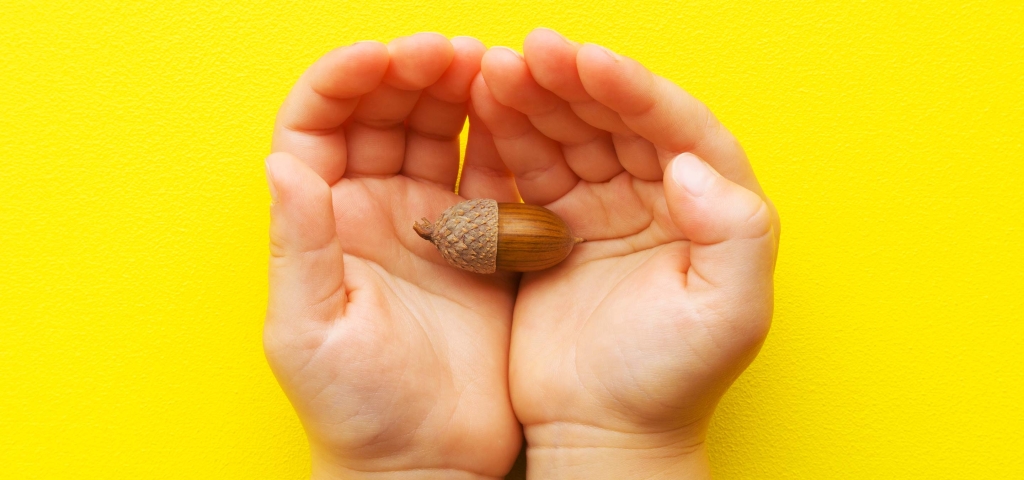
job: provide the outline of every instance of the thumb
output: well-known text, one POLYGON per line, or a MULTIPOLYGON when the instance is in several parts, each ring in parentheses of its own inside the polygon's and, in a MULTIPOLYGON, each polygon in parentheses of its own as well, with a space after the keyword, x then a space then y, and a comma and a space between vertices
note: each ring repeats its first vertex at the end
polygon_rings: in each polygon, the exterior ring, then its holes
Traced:
POLYGON ((323 179, 306 165, 288 153, 279 152, 270 155, 266 160, 266 173, 273 202, 271 208, 270 236, 269 289, 267 325, 278 324, 285 328, 295 327, 297 323, 327 321, 342 313, 346 300, 342 246, 337 234, 332 202, 332 191, 323 179))
POLYGON ((769 292, 775 259, 775 238, 770 207, 757 194, 721 176, 694 154, 684 153, 674 158, 666 168, 664 180, 665 195, 670 216, 685 238, 690 239, 690 275, 694 274, 712 287, 743 290, 741 296, 769 292))

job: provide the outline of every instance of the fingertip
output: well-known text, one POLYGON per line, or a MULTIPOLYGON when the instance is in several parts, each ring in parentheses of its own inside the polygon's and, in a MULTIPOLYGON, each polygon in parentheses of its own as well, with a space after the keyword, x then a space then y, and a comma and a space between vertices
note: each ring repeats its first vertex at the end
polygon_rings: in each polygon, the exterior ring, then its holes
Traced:
POLYGON ((280 195, 280 185, 282 178, 287 176, 286 170, 290 167, 287 164, 290 160, 291 155, 284 152, 274 152, 265 158, 265 168, 268 185, 273 201, 275 202, 279 201, 280 195))
POLYGON ((495 99, 490 86, 482 72, 475 76, 470 86, 471 104, 475 112, 485 123, 489 123, 489 121, 501 112, 509 108, 502 105, 495 99))
POLYGON ((486 80, 481 71, 473 79, 469 87, 470 97, 470 108, 484 123, 488 123, 495 114, 496 109, 507 108, 500 105, 494 97, 486 80))
POLYGON ((586 43, 579 48, 576 57, 576 64, 580 77, 581 83, 588 94, 600 101, 607 97, 608 81, 614 80, 619 61, 604 47, 590 43, 586 43))
POLYGON ((577 54, 581 44, 568 39, 557 32, 546 28, 538 28, 529 34, 524 41, 523 49, 525 60, 531 73, 536 80, 538 84, 551 91, 563 99, 570 102, 587 102, 592 100, 591 96, 587 93, 581 82, 577 66, 577 54))
POLYGON ((559 32, 553 29, 545 27, 537 27, 528 34, 524 40, 524 49, 525 51, 528 45, 536 45, 541 42, 545 44, 552 41, 574 47, 577 47, 581 44, 572 40, 563 35, 559 32))
POLYGON ((397 38, 388 43, 387 47, 390 57, 390 63, 384 78, 384 82, 394 87, 409 90, 420 90, 434 83, 443 74, 450 64, 455 53, 452 43, 443 35, 431 32, 422 32, 410 36, 397 38))
POLYGON ((471 103, 476 101, 479 96, 484 93, 488 93, 486 81, 483 76, 482 72, 478 72, 471 81, 470 85, 471 103))
POLYGON ((398 52, 413 52, 417 50, 428 50, 437 49, 437 51, 452 51, 452 45, 450 40, 442 34, 435 32, 419 32, 414 34, 393 39, 387 44, 387 48, 391 54, 398 52))
POLYGON ((435 83, 426 88, 426 92, 440 100, 451 103, 461 103, 467 101, 470 95, 469 88, 471 83, 480 70, 481 60, 487 48, 476 38, 465 36, 451 38, 453 49, 453 57, 447 69, 435 83))
POLYGON ((691 153, 683 153, 674 158, 666 171, 666 175, 670 177, 673 182, 681 186, 686 193, 693 197, 701 197, 711 188, 716 179, 716 175, 704 161, 691 153))
POLYGON ((613 67, 625 58, 618 54, 603 46, 589 42, 583 44, 579 49, 577 53, 577 61, 582 69, 585 65, 588 68, 606 67, 605 68, 613 67))
POLYGON ((362 40, 342 48, 354 55, 356 54, 363 55, 378 62, 387 63, 388 53, 388 49, 385 43, 375 40, 362 40))
POLYGON ((272 203, 276 203, 278 200, 278 194, 270 164, 272 155, 268 156, 265 160, 265 175, 268 186, 268 190, 272 200, 272 203))
POLYGON ((666 168, 664 182, 669 210, 676 224, 689 239, 701 244, 713 244, 736 238, 759 238, 770 232, 772 227, 771 212, 766 203, 755 193, 723 177, 704 161, 691 153, 684 153, 675 157, 666 168))
POLYGON ((486 52, 487 48, 483 42, 476 38, 471 36, 456 36, 449 39, 456 53, 461 52, 470 53, 480 57, 486 52))
POLYGON ((311 68, 309 82, 312 89, 318 93, 330 98, 342 99, 355 97, 373 90, 381 81, 388 68, 389 60, 387 48, 383 43, 375 41, 363 41, 350 45, 337 48, 326 54, 311 68))
POLYGON ((459 67, 473 72, 469 77, 469 81, 479 73, 483 57, 487 51, 487 47, 479 40, 473 37, 465 36, 461 36, 452 38, 452 43, 454 51, 454 56, 452 62, 454 68, 457 61, 459 67), (473 67, 470 69, 465 67, 473 67))
POLYGON ((583 86, 592 97, 621 114, 628 115, 635 115, 646 111, 653 107, 656 89, 655 78, 643 65, 633 59, 617 54, 606 48, 595 44, 585 44, 577 53, 577 66, 583 86))
POLYGON ((514 51, 505 47, 496 47, 489 50, 482 61, 481 71, 488 84, 495 99, 503 105, 513 108, 522 113, 529 115, 537 115, 549 113, 562 102, 555 94, 538 84, 531 72, 524 58, 514 51))
POLYGON ((296 197, 307 195, 321 197, 330 196, 330 188, 323 179, 302 162, 289 153, 283 152, 276 152, 269 155, 265 160, 265 164, 268 182, 275 202, 284 203, 291 203, 296 197))
POLYGON ((507 46, 493 46, 495 47, 490 47, 489 51, 493 50, 497 54, 501 54, 510 55, 512 56, 508 58, 514 58, 523 59, 522 54, 518 51, 507 46))
POLYGON ((481 73, 489 80, 499 79, 503 75, 515 70, 522 64, 526 65, 520 53, 508 47, 502 46, 495 46, 488 49, 484 54, 481 60, 481 73))
POLYGON ((476 76, 470 87, 472 109, 475 114, 495 137, 512 138, 530 131, 534 129, 526 115, 504 104, 497 98, 493 87, 482 74, 476 76))
POLYGON ((266 160, 268 177, 276 191, 277 199, 270 208, 271 218, 270 232, 273 246, 278 256, 285 256, 291 253, 314 249, 331 241, 336 236, 332 194, 330 188, 319 176, 303 163, 289 154, 281 152, 270 155, 266 160))

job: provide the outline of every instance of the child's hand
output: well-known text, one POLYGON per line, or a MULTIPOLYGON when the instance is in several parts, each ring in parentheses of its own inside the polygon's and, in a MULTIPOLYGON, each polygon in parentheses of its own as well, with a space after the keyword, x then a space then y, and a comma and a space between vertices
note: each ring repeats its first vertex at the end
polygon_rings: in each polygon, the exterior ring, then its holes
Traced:
POLYGON ((472 105, 491 133, 498 152, 514 175, 524 201, 543 205, 564 217, 576 234, 586 239, 562 265, 548 271, 523 276, 515 306, 510 363, 510 384, 513 406, 527 436, 529 473, 538 478, 639 478, 701 476, 708 470, 703 445, 706 426, 720 397, 756 354, 768 330, 773 308, 772 278, 779 232, 777 212, 765 197, 738 142, 703 105, 669 81, 651 74, 640 64, 593 45, 577 45, 548 30, 536 30, 525 39, 525 60, 507 49, 488 50, 472 89, 472 105))
MULTIPOLYGON (((458 136, 464 124, 469 83, 478 72, 484 46, 477 40, 420 34, 383 44, 368 41, 332 51, 319 60, 299 80, 279 112, 267 169, 272 192, 270 290, 264 342, 270 365, 302 421, 311 443, 314 478, 469 478, 502 476, 511 466, 520 447, 521 431, 510 406, 507 385, 507 358, 515 276, 479 276, 449 267, 411 228, 414 220, 433 216, 462 199, 452 192, 459 166, 458 136)), ((515 195, 511 177, 469 174, 463 181, 463 194, 515 195)), ((469 162, 486 173, 501 163, 491 151, 476 149, 469 162)))

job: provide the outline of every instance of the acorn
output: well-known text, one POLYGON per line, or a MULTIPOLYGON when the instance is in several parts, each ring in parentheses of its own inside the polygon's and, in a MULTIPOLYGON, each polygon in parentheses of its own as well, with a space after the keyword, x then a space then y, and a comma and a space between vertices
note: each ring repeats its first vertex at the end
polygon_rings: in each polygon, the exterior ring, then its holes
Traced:
POLYGON ((539 206, 516 203, 499 203, 492 199, 475 199, 456 204, 446 210, 432 224, 426 217, 414 224, 413 228, 419 236, 433 243, 450 265, 476 273, 492 273, 497 270, 523 272, 546 269, 559 263, 569 255, 575 245, 585 240, 574 236, 564 221, 548 209, 539 206))

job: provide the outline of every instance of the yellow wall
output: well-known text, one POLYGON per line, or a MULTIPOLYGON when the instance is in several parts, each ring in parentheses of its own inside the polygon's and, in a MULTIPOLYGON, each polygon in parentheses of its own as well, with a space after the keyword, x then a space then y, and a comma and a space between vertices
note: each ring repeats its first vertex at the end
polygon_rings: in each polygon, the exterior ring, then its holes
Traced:
POLYGON ((775 326, 761 356, 724 399, 711 429, 711 450, 717 478, 1024 478, 1024 77, 1024 2, 988 2, 637 2, 391 2, 219 2, 186 0, 141 2, 4 0, 0 6, 0 478, 304 478, 309 454, 300 426, 264 362, 260 341, 264 305, 267 205, 263 167, 275 111, 296 77, 325 50, 360 39, 386 39, 422 30, 477 36, 489 45, 519 45, 527 32, 539 24, 630 54, 706 101, 742 141, 783 218, 775 326))

